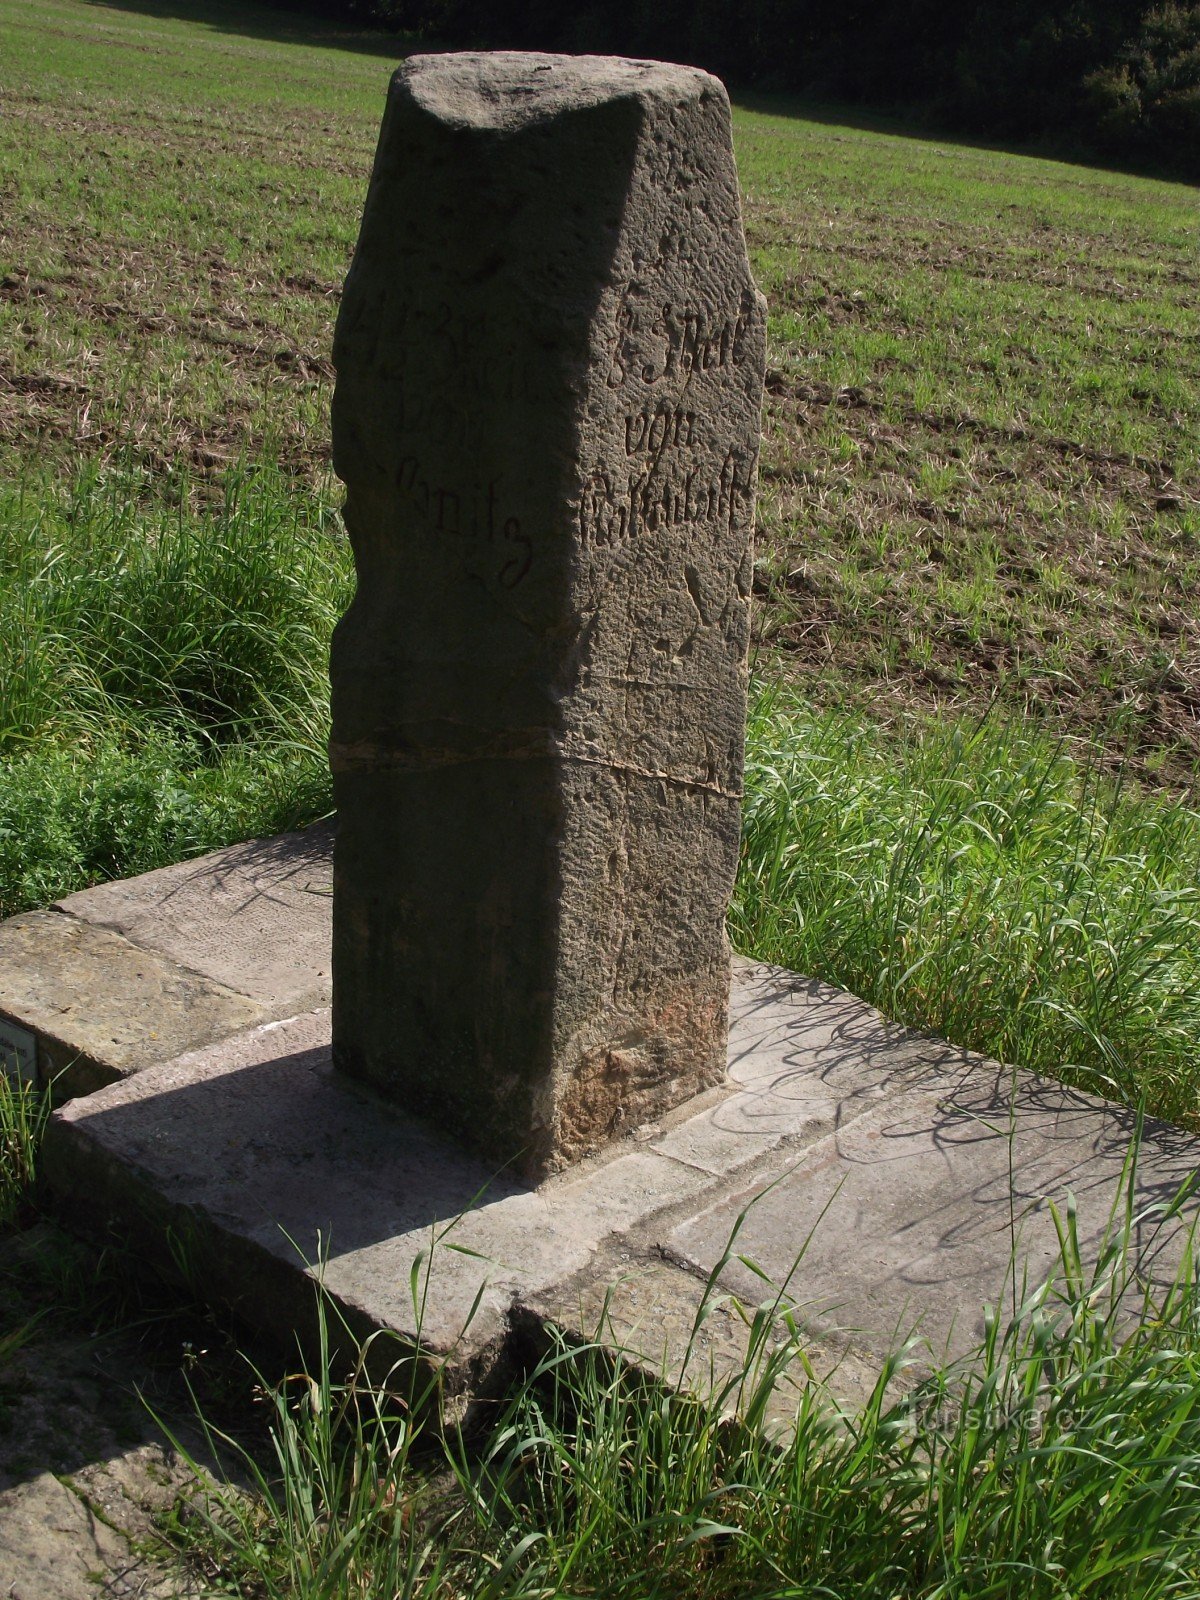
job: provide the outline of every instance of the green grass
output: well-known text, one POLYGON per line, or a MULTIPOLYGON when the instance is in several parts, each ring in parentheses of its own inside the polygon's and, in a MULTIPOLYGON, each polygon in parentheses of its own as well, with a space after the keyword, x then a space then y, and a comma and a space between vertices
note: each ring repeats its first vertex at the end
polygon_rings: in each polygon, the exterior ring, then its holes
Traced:
MULTIPOLYGON (((1200 320, 1194 270, 1200 227, 1196 188, 932 140, 780 100, 736 108, 735 135, 754 265, 770 304, 771 367, 761 516, 760 629, 780 667, 816 696, 893 715, 1005 704, 1097 742, 1112 765, 1128 757, 1149 781, 1190 787, 1200 750, 1198 665, 1200 320)), ((18 483, 31 468, 72 478, 81 458, 135 460, 169 494, 194 501, 237 460, 278 460, 308 489, 327 494, 330 331, 362 204, 389 69, 407 45, 264 9, 199 0, 132 10, 80 0, 0 0, 7 117, 0 128, 0 477, 18 483)))
MULTIPOLYGON (((745 849, 732 923, 742 948, 855 989, 901 1020, 1200 1125, 1200 817, 1186 802, 1200 757, 1200 618, 1198 194, 1195 189, 937 142, 783 103, 739 107, 734 128, 755 269, 770 301, 771 368, 762 481, 757 663, 762 689, 751 726, 745 849)), ((402 44, 221 0, 125 9, 79 0, 0 0, 5 116, 0 123, 0 912, 321 814, 331 803, 324 752, 326 643, 352 583, 328 462, 331 326, 363 199, 388 73, 402 44)), ((1084 1271, 1067 1215, 1059 1279, 960 1365, 918 1381, 897 1354, 865 1409, 846 1413, 812 1380, 785 1436, 766 1430, 806 1352, 780 1301, 752 1309, 749 1363, 717 1396, 669 1394, 610 1358, 611 1329, 583 1351, 554 1346, 508 1399, 485 1440, 437 1442, 404 1378, 387 1394, 326 1364, 263 1387, 275 1454, 241 1460, 257 1496, 220 1483, 179 1513, 175 1531, 212 1585, 249 1597, 458 1596, 934 1597, 1200 1596, 1200 1337, 1193 1262, 1165 1297, 1119 1317, 1149 1225, 1121 1215, 1094 1275, 1084 1271)), ((0 1087, 0 1229, 28 1213, 44 1101, 0 1087)), ((0 1366, 20 1352, 45 1307, 23 1304, 0 1327, 0 1366)))
POLYGON ((149 869, 248 834, 276 832, 328 811, 332 799, 326 759, 328 637, 352 590, 351 559, 333 514, 268 467, 226 474, 220 494, 195 507, 132 494, 131 474, 92 465, 70 485, 30 482, 0 492, 0 725, 0 912, 11 913, 92 881, 149 869))
POLYGON ((735 939, 747 952, 851 989, 905 1022, 1023 1067, 1068 1079, 1197 1128, 1200 1124, 1200 812, 1120 785, 1072 752, 997 716, 924 728, 906 742, 843 713, 815 714, 791 692, 762 692, 751 719, 743 863, 731 921, 735 939))
MULTIPOLYGON (((17 1222, 30 1196, 35 1176, 38 1150, 49 1109, 49 1101, 44 1093, 11 1071, 15 1064, 0 1060, 0 1236, 17 1222)), ((10 1331, 0 1326, 0 1338, 10 1331)))
MULTIPOLYGON (((894 1016, 1194 1121, 1196 1114, 1196 929, 1188 875, 1196 860, 1193 813, 1126 789, 1113 801, 1096 769, 1179 792, 1198 752, 1200 525, 1195 498, 1200 342, 1194 266, 1200 211, 1192 188, 921 139, 780 103, 738 109, 735 130, 754 265, 770 301, 771 370, 760 533, 759 674, 787 679, 814 709, 760 716, 752 730, 747 848, 735 922, 743 945, 859 990, 894 1016), (1027 713, 1056 747, 1000 730, 1027 713), (968 719, 949 733, 933 711, 968 719)), ((324 758, 326 640, 352 583, 328 469, 329 346, 338 290, 352 247, 391 57, 403 45, 252 7, 193 3, 140 11, 73 0, 0 0, 8 116, 0 130, 0 528, 0 910, 13 911, 90 882, 312 818, 330 805, 324 758)))
POLYGON ((871 707, 873 715, 982 708, 993 699, 1100 745, 1112 765, 1131 758, 1142 777, 1190 787, 1200 746, 1193 708, 1198 685, 1195 595, 1200 534, 1197 463, 1200 416, 1200 311, 1194 267, 1200 229, 1196 189, 851 125, 771 108, 741 113, 734 124, 754 266, 771 308, 771 368, 760 526, 764 634, 815 698, 871 707))
POLYGON ((87 471, 69 489, 26 483, 0 501, 7 536, 0 557, 4 670, 0 692, 0 751, 6 754, 65 740, 102 742, 113 724, 147 721, 185 729, 215 745, 292 727, 298 745, 320 743, 324 733, 327 634, 351 592, 350 562, 334 516, 316 513, 269 469, 226 474, 220 498, 199 513, 136 500, 125 475, 87 471))
MULTIPOLYGON (((1092 1269, 1079 1257, 1073 1212, 1061 1214, 1058 1281, 1030 1295, 1008 1322, 992 1316, 979 1347, 957 1364, 917 1379, 915 1349, 885 1360, 866 1404, 846 1410, 806 1361, 805 1337, 779 1294, 743 1311, 749 1331, 746 1360, 723 1383, 671 1391, 626 1361, 602 1318, 595 1343, 579 1347, 555 1339, 475 1441, 428 1431, 436 1377, 416 1381, 399 1366, 390 1393, 367 1382, 365 1352, 344 1381, 331 1380, 328 1354, 268 1390, 271 1466, 241 1448, 233 1481, 203 1481, 167 1524, 174 1541, 229 1593, 282 1600, 351 1600, 379 1595, 482 1600, 590 1596, 611 1600, 760 1600, 822 1596, 829 1600, 963 1600, 1193 1597, 1200 1593, 1200 1311, 1191 1259, 1157 1297, 1137 1295, 1147 1248, 1175 1202, 1135 1216, 1128 1188, 1112 1214, 1106 1243, 1092 1269)), ((711 1279, 692 1334, 694 1347, 719 1297, 711 1279)), ((232 1441, 208 1431, 214 1454, 232 1441)))
POLYGON ((327 460, 330 331, 366 185, 390 67, 377 39, 358 37, 251 6, 219 4, 145 12, 67 0, 4 0, 0 20, 6 115, 0 127, 0 172, 5 173, 0 240, 0 473, 17 480, 31 460, 72 473, 79 456, 134 457, 156 476, 187 490, 240 459, 280 459, 318 474, 327 460))

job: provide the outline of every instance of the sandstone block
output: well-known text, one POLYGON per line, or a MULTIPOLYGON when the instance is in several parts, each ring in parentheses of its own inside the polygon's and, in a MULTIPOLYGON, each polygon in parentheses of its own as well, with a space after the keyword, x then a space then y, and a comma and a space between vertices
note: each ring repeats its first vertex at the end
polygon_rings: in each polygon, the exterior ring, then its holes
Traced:
POLYGON ((0 1040, 13 1038, 32 1047, 21 1052, 22 1075, 53 1084, 57 1098, 89 1094, 99 1087, 138 1072, 160 1060, 258 1024, 264 1019, 264 1008, 249 997, 182 966, 158 951, 142 948, 113 931, 54 911, 33 911, 0 922, 0 1040))
POLYGON ((723 1079, 730 963, 723 922, 738 854, 753 514, 764 362, 764 306, 749 274, 724 88, 700 70, 605 58, 470 54, 412 58, 394 77, 337 332, 333 446, 360 583, 334 639, 332 761, 339 818, 334 877, 334 1055, 337 1066, 536 1178, 723 1079))

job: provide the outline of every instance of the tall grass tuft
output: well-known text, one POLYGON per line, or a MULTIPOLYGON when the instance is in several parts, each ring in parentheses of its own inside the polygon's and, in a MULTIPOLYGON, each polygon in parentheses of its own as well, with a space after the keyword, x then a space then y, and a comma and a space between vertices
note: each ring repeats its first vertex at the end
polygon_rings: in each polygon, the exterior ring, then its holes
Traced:
POLYGON ((896 1019, 1010 1062, 1061 1077, 1200 1127, 1200 813, 1165 799, 1127 791, 1068 752, 992 719, 927 726, 905 741, 843 716, 815 714, 784 690, 761 693, 751 717, 742 867, 731 920, 735 941, 747 952, 848 988, 896 1019))
MULTIPOLYGON (((390 1394, 367 1383, 365 1350, 342 1382, 331 1382, 328 1342, 314 1365, 270 1392, 273 1471, 253 1467, 254 1500, 226 1483, 210 1484, 175 1529, 225 1587, 247 1595, 325 1600, 438 1596, 445 1600, 802 1600, 1066 1600, 1195 1600, 1200 1591, 1200 1313, 1192 1229, 1175 1280, 1148 1290, 1149 1255, 1185 1197, 1135 1209, 1132 1159, 1103 1246, 1091 1266, 1082 1258, 1073 1208, 1058 1213, 1060 1256, 1056 1280, 1029 1293, 1008 1322, 994 1316, 971 1356, 918 1379, 913 1350, 883 1360, 866 1402, 846 1408, 806 1362, 805 1335, 779 1293, 743 1311, 750 1333, 745 1363, 711 1388, 672 1389, 627 1360, 605 1323, 583 1348, 552 1336, 546 1352, 503 1404, 484 1440, 429 1434, 424 1457, 409 1375, 390 1394)), ((714 1273, 704 1294, 696 1329, 720 1301, 714 1273)))
POLYGON ((352 563, 331 511, 270 467, 229 473, 217 499, 199 507, 145 499, 131 475, 92 466, 67 488, 32 483, 0 491, 0 762, 0 913, 8 914, 101 877, 136 872, 248 835, 293 826, 329 810, 330 790, 326 760, 328 639, 352 592, 352 563))
MULTIPOLYGON (((518 1394, 493 1437, 486 1533, 500 1551, 525 1548, 521 1584, 473 1589, 477 1595, 602 1595, 612 1600, 670 1596, 749 1600, 817 1596, 861 1600, 1092 1596, 1143 1600, 1200 1594, 1200 1303, 1190 1251, 1174 1284, 1130 1313, 1128 1297, 1142 1270, 1132 1242, 1145 1217, 1120 1220, 1094 1267, 1084 1265, 1070 1212, 1060 1215, 1059 1282, 1033 1293, 1009 1323, 994 1320, 972 1356, 914 1385, 902 1383, 903 1353, 881 1364, 871 1397, 856 1411, 839 1407, 820 1382, 810 1381, 782 1430, 725 1423, 713 1403, 661 1389, 653 1399, 597 1347, 553 1350, 518 1394)), ((739 1378, 740 1393, 757 1416, 765 1415, 789 1367, 803 1359, 804 1335, 784 1316, 784 1342, 739 1378)))
MULTIPOLYGON (((457 1593, 450 1572, 461 1564, 447 1534, 461 1507, 429 1510, 428 1471, 436 1446, 442 1363, 413 1357, 411 1349, 384 1332, 356 1342, 338 1308, 318 1289, 316 1359, 270 1384, 255 1370, 256 1392, 265 1404, 269 1448, 265 1455, 199 1417, 208 1460, 232 1464, 231 1476, 214 1477, 167 1428, 164 1432, 195 1473, 197 1491, 176 1507, 165 1531, 227 1591, 269 1600, 444 1600, 457 1593)), ((419 1328, 429 1287, 429 1254, 415 1262, 409 1282, 419 1328)))
POLYGON ((269 467, 229 472, 216 501, 200 509, 141 499, 128 475, 90 466, 66 490, 38 484, 0 490, 0 519, 6 530, 0 561, 0 749, 15 754, 22 746, 60 736, 83 741, 128 727, 135 734, 151 722, 220 743, 262 734, 287 735, 299 747, 319 747, 325 737, 327 644, 332 625, 350 597, 350 558, 331 511, 269 467))
POLYGON ((31 1192, 36 1174, 37 1155, 49 1109, 49 1097, 22 1077, 6 1073, 4 1061, 0 1061, 0 1232, 9 1227, 18 1220, 31 1192))

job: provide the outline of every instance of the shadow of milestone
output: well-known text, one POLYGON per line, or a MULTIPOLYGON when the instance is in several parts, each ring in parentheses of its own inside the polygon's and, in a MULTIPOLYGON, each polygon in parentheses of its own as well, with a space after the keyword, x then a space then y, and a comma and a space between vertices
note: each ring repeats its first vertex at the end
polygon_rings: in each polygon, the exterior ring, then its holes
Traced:
POLYGON ((586 1281, 610 1283, 632 1260, 669 1262, 692 1289, 720 1269, 721 1287, 754 1306, 763 1298, 763 1274, 792 1297, 802 1321, 820 1340, 849 1342, 871 1363, 914 1327, 937 1358, 966 1354, 983 1334, 985 1305, 1010 1315, 1021 1291, 1061 1274, 1056 1217, 1073 1197, 1085 1274, 1123 1221, 1129 1194, 1135 1279, 1115 1290, 1135 1314, 1142 1282, 1168 1283, 1178 1267, 1196 1197, 1173 1213, 1177 1192, 1194 1178, 1200 1142, 1162 1124, 1144 1123, 1137 1173, 1128 1170, 1136 1114, 893 1026, 860 1001, 822 984, 739 963, 735 974, 728 1088, 533 1189, 332 1071, 325 1012, 258 1029, 231 1062, 227 1044, 164 1064, 71 1107, 53 1123, 45 1168, 64 1205, 86 1229, 113 1217, 149 1263, 172 1269, 261 1329, 286 1328, 312 1344, 315 1267, 352 1337, 386 1326, 409 1348, 452 1361, 451 1380, 465 1392, 494 1393, 518 1358, 522 1325, 586 1281), (428 1271, 426 1299, 411 1288, 428 1271))
POLYGON ((316 1046, 229 1070, 218 1069, 89 1115, 89 1124, 108 1152, 125 1160, 133 1172, 152 1162, 158 1187, 167 1195, 186 1188, 189 1203, 214 1216, 260 1217, 257 1239, 270 1250, 309 1262, 333 1261, 385 1241, 450 1222, 468 1212, 530 1191, 528 1186, 434 1133, 417 1119, 389 1106, 332 1069, 328 1046, 316 1046), (322 1174, 316 1189, 312 1173, 322 1174))

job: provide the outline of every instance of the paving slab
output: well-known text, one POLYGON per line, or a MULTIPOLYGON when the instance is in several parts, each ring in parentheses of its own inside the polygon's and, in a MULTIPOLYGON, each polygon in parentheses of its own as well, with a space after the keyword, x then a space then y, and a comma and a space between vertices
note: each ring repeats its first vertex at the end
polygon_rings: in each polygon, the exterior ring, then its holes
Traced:
POLYGON ((25 1075, 32 1076, 31 1059, 43 1083, 53 1080, 58 1098, 84 1094, 190 1048, 235 1034, 264 1020, 264 1009, 256 1001, 109 930, 53 911, 36 911, 0 922, 0 1037, 12 1037, 22 1048, 25 1075))
MULTIPOLYGON (((1165 1217, 1176 1197, 1194 1185, 1200 1165, 1200 1140, 1163 1123, 1145 1123, 1135 1171, 1129 1161, 1137 1120, 1133 1112, 1046 1080, 981 1062, 903 1085, 790 1161, 770 1160, 717 1202, 656 1237, 661 1253, 701 1278, 713 1270, 737 1226, 737 1252, 719 1276, 724 1287, 755 1302, 764 1295, 761 1273, 788 1290, 809 1329, 834 1346, 883 1347, 916 1336, 935 1361, 959 1356, 979 1343, 988 1307, 1008 1317, 1034 1289, 1061 1271, 1056 1217, 1074 1205, 1083 1260, 1094 1262, 1122 1219, 1125 1193, 1132 1196, 1131 1246, 1139 1267, 1132 1303, 1144 1282, 1168 1282, 1179 1266, 1186 1229, 1165 1217)), ((1194 1193, 1184 1214, 1196 1215, 1194 1193)))
POLYGON ((121 1536, 97 1517, 84 1501, 46 1471, 31 1480, 0 1494, 0 1558, 3 1562, 5 1593, 12 1600, 87 1600, 96 1594, 95 1574, 119 1569, 129 1552, 121 1536))
POLYGON ((58 1098, 75 1097, 185 1052, 260 1024, 328 1005, 331 999, 332 827, 319 824, 278 838, 248 841, 188 862, 68 895, 49 910, 24 914, 0 923, 0 1067, 11 1076, 54 1079, 58 1098))
MULTIPOLYGON (((437 1134, 333 1073, 327 1010, 261 1026, 236 1038, 146 1069, 58 1112, 47 1139, 43 1165, 60 1206, 81 1228, 115 1227, 166 1268, 194 1274, 207 1292, 268 1331, 312 1328, 315 1278, 357 1336, 385 1328, 442 1362, 448 1395, 485 1395, 502 1382, 531 1326, 553 1322, 584 1338, 607 1297, 629 1339, 658 1361, 667 1332, 674 1352, 741 1217, 738 1247, 720 1278, 724 1290, 755 1305, 768 1291, 741 1255, 786 1288, 850 1398, 870 1385, 872 1361, 915 1327, 938 1349, 963 1349, 978 1331, 983 1304, 1004 1304, 1015 1240, 1019 1273, 1034 1282, 1054 1264, 1049 1204, 1076 1195, 1085 1247, 1094 1250, 1117 1193, 1134 1125, 1131 1113, 897 1028, 852 996, 778 970, 739 963, 734 976, 729 1085, 536 1188, 457 1150, 437 1134)), ((1162 1204, 1200 1165, 1200 1140, 1157 1124, 1146 1128, 1135 1188, 1139 1208, 1162 1204)), ((1178 1256, 1180 1232, 1155 1238, 1149 1218, 1139 1237, 1164 1273, 1178 1256)), ((737 1313, 716 1346, 734 1359, 737 1313)))
POLYGON ((281 1018, 331 1003, 332 826, 321 823, 271 839, 249 841, 130 879, 110 882, 68 896, 55 903, 56 910, 117 934, 259 1003, 264 1017, 281 1018))
POLYGON ((316 1276, 347 1323, 360 1335, 384 1327, 450 1363, 449 1384, 485 1385, 508 1337, 508 1314, 515 1298, 583 1269, 603 1241, 651 1214, 699 1195, 712 1181, 707 1172, 632 1141, 612 1160, 576 1169, 536 1190, 456 1149, 416 1120, 406 1118, 331 1070, 328 1010, 253 1030, 229 1042, 168 1062, 66 1107, 57 1116, 43 1152, 43 1170, 65 1214, 85 1229, 106 1218, 163 1267, 187 1270, 244 1319, 270 1330, 311 1325, 316 1276), (432 1255, 429 1295, 414 1302, 413 1271, 432 1255))
MULTIPOLYGON (((573 1283, 557 1285, 522 1304, 513 1320, 523 1329, 531 1352, 541 1354, 556 1336, 575 1346, 596 1345, 669 1385, 713 1396, 726 1414, 744 1411, 747 1371, 753 1376, 756 1361, 750 1357, 751 1327, 757 1308, 769 1291, 760 1283, 757 1295, 741 1299, 718 1282, 711 1286, 643 1240, 636 1249, 626 1241, 609 1248, 604 1259, 573 1283)), ((782 1316, 769 1320, 757 1349, 757 1362, 779 1357, 782 1347, 803 1352, 803 1360, 789 1360, 779 1373, 767 1409, 766 1421, 787 1426, 811 1372, 821 1380, 827 1393, 850 1407, 863 1403, 875 1385, 879 1370, 879 1348, 823 1336, 803 1325, 795 1342, 782 1316)))

